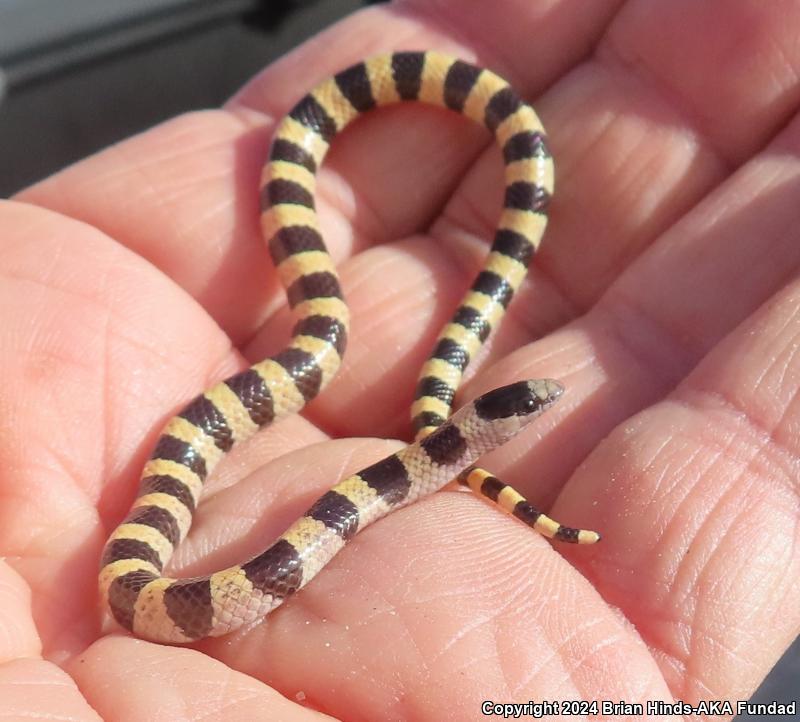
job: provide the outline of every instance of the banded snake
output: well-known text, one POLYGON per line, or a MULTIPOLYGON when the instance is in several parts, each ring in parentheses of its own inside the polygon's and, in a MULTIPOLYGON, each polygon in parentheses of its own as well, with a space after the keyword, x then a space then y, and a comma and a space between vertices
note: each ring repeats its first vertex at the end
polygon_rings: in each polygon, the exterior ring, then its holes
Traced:
POLYGON ((112 533, 103 552, 99 582, 103 604, 120 625, 145 639, 176 644, 224 634, 261 618, 312 579, 354 534, 382 516, 438 489, 456 478, 544 535, 568 542, 591 544, 600 538, 596 532, 565 527, 538 511, 510 486, 471 464, 484 453, 508 440, 557 399, 563 388, 552 380, 521 381, 485 394, 451 416, 453 398, 467 364, 499 322, 525 274, 546 226, 546 209, 553 190, 553 165, 542 125, 533 109, 501 77, 490 71, 434 51, 384 54, 354 65, 318 85, 294 107, 277 128, 261 182, 262 230, 296 319, 290 343, 283 351, 211 387, 168 422, 142 474, 138 495, 128 516, 112 533), (297 412, 328 383, 340 366, 349 328, 349 315, 334 266, 322 240, 314 203, 316 173, 334 136, 369 109, 401 101, 418 101, 458 111, 492 131, 505 161, 505 198, 494 240, 483 267, 422 367, 411 413, 417 441, 335 485, 265 551, 245 563, 196 579, 172 579, 161 574, 175 547, 186 536, 206 478, 227 451, 279 417, 297 412))

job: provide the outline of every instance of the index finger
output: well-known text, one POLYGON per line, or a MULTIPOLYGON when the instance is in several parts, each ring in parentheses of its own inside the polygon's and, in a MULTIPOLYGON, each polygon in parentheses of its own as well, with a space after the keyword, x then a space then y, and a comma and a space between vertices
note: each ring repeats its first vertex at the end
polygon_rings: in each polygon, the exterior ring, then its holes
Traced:
MULTIPOLYGON (((369 9, 351 16, 271 66, 231 101, 224 111, 186 114, 119 144, 21 193, 18 197, 91 224, 152 262, 198 300, 236 342, 244 342, 282 299, 257 226, 258 176, 276 116, 283 115, 312 84, 365 54, 394 49, 436 47, 497 66, 532 92, 550 83, 590 46, 619 2, 598 2, 581 9, 564 0, 531 9, 519 2, 506 2, 494 23, 501 34, 498 46, 526 46, 525 52, 513 53, 515 67, 510 67, 499 54, 481 50, 473 41, 475 24, 488 22, 489 13, 474 2, 455 18, 410 3, 369 9), (539 38, 534 46, 525 42, 532 32, 539 38)), ((340 142, 322 173, 317 202, 326 239, 336 260, 369 243, 396 236, 425 223, 488 137, 457 117, 414 109, 414 138, 406 137, 410 118, 399 109, 390 114, 387 125, 366 123, 340 142), (381 176, 380 198, 390 197, 402 183, 415 189, 411 205, 378 203, 374 219, 371 212, 375 174, 381 176), (359 137, 369 154, 349 153, 346 146, 359 137), (387 169, 392 169, 392 182, 383 187, 387 169)))

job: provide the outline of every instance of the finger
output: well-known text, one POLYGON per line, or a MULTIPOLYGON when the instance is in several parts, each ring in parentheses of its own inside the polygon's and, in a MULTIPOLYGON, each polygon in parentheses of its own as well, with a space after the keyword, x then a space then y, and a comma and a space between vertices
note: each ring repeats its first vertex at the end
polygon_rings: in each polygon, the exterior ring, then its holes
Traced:
MULTIPOLYGON (((200 267, 200 273, 194 276, 194 270, 186 270, 188 264, 186 264, 184 254, 169 252, 169 258, 158 259, 169 271, 175 277, 180 277, 184 274, 194 277, 196 281, 191 281, 188 277, 182 281, 196 294, 200 292, 195 286, 201 286, 206 294, 201 299, 211 310, 212 314, 222 322, 224 326, 232 332, 237 339, 247 335, 248 331, 252 329, 260 314, 258 310, 253 310, 246 320, 234 323, 231 317, 233 315, 232 310, 234 306, 231 302, 237 294, 244 297, 236 300, 245 302, 253 309, 262 305, 265 301, 261 284, 254 281, 241 287, 241 279, 249 277, 248 272, 240 273, 246 267, 252 269, 262 265, 252 263, 253 257, 251 253, 242 253, 241 262, 226 266, 232 271, 227 280, 220 278, 218 283, 208 283, 211 272, 208 267, 200 267), (232 284, 228 280, 234 276, 238 281, 234 292, 232 284), (216 301, 210 297, 216 297, 216 301)), ((85 183, 65 182, 57 189, 61 192, 55 192, 55 187, 51 193, 46 193, 42 196, 34 192, 29 196, 24 196, 43 203, 48 203, 53 207, 58 207, 69 212, 70 207, 75 208, 89 206, 88 200, 91 195, 91 207, 95 209, 98 214, 103 206, 98 207, 96 202, 95 193, 91 191, 83 197, 85 199, 80 203, 70 201, 70 189, 76 187, 80 189, 85 187, 85 183), (67 191, 66 196, 62 191, 67 191)), ((778 108, 781 112, 791 98, 792 85, 780 80, 787 76, 779 74, 779 81, 773 85, 763 82, 758 82, 762 78, 753 76, 751 83, 741 89, 748 89, 769 87, 773 94, 762 98, 761 105, 765 108, 778 108)), ((130 214, 118 213, 119 207, 123 199, 119 196, 124 196, 124 202, 129 202, 131 185, 128 181, 130 176, 126 177, 123 173, 119 178, 119 186, 123 189, 117 197, 111 212, 103 214, 102 218, 98 215, 90 219, 83 212, 75 215, 88 219, 104 228, 110 228, 113 224, 118 222, 124 224, 122 219, 130 214)), ((131 243, 147 256, 151 257, 159 255, 156 251, 159 246, 163 246, 162 240, 176 234, 165 233, 163 228, 151 235, 152 243, 131 243), (149 246, 155 246, 152 250, 149 246)), ((187 210, 185 215, 174 216, 168 212, 170 219, 174 217, 185 220, 184 226, 188 227, 197 226, 198 217, 204 218, 203 227, 207 226, 203 209, 207 209, 209 203, 203 200, 202 209, 197 206, 187 210)), ((774 63, 783 62, 783 57, 779 51, 782 44, 776 43, 773 47, 775 52, 767 55, 767 61, 763 65, 759 64, 758 68, 763 71, 763 78, 775 78, 775 70, 774 63)), ((195 130, 180 125, 174 134, 158 134, 158 138, 163 138, 165 145, 171 148, 175 137, 207 135, 202 127, 195 130)), ((765 10, 763 15, 760 19, 759 26, 761 31, 756 35, 756 39, 762 39, 769 34, 773 28, 775 15, 770 14, 770 11, 765 10)), ((179 171, 172 178, 182 178, 188 175, 192 177, 199 174, 205 178, 208 166, 194 168, 189 165, 185 168, 189 173, 181 173, 180 163, 175 171, 179 171)), ((150 194, 155 199, 175 196, 175 190, 168 187, 161 188, 155 183, 155 191, 150 194)), ((199 198, 218 197, 219 185, 208 188, 208 194, 200 192, 194 194, 194 189, 190 189, 189 195, 199 198)), ((254 156, 246 147, 247 143, 241 143, 242 153, 236 156, 239 160, 238 165, 245 167, 244 159, 254 156)), ((583 274, 575 273, 574 263, 570 269, 570 278, 575 278, 577 287, 587 288, 586 284, 580 279, 583 274)), ((187 158, 197 159, 202 163, 205 159, 205 154, 192 152, 197 148, 191 148, 187 158)), ((128 235, 124 229, 116 226, 110 232, 118 238, 124 238, 128 235)), ((259 246, 249 231, 246 235, 251 239, 246 245, 249 250, 258 249, 259 246)), ((107 179, 108 171, 104 172, 93 172, 89 174, 93 178, 98 178, 102 182, 107 179)), ((216 257, 213 248, 210 254, 202 254, 204 259, 208 257, 212 267, 216 268, 214 261, 216 257)), ((255 177, 255 164, 251 164, 245 175, 249 179, 255 177)), ((573 42, 577 48, 586 43, 586 37, 580 36, 573 42)), ((148 158, 150 154, 133 152, 130 154, 137 158, 148 158)), ((588 257, 584 254, 578 254, 564 253, 561 257, 588 257)), ((780 120, 780 112, 775 116, 771 116, 770 120, 773 126, 780 120)), ((632 34, 631 27, 635 31, 639 29, 632 21, 627 27, 632 34)), ((434 181, 434 188, 442 188, 443 184, 439 182, 437 177, 434 181)), ((635 220, 636 216, 624 210, 624 216, 635 220)), ((183 246, 200 247, 204 245, 192 242, 183 246)), ((232 222, 230 218, 226 216, 224 225, 230 226, 232 222)), ((652 209, 648 209, 648 215, 652 218, 656 218, 657 214, 651 213, 652 209)), ((430 213, 422 209, 422 217, 429 217, 430 213)), ((104 193, 99 194, 102 200, 108 188, 104 185, 103 189, 104 193)), ((619 159, 619 154, 616 149, 610 154, 619 159)), ((159 177, 160 173, 151 171, 148 175, 159 177)), ((595 104, 592 98, 593 108, 600 108, 604 106, 595 104)), ((235 120, 228 123, 236 126, 241 124, 235 120)), ((682 170, 684 163, 679 169, 678 175, 685 175, 682 170)), ((692 186, 692 183, 682 183, 683 188, 692 186)), ((582 117, 584 113, 571 113, 576 117, 582 117)), ((585 218, 588 214, 582 213, 574 216, 585 218)), ((780 27, 786 28, 786 24, 781 21, 779 16, 780 27)), ((112 164, 118 169, 118 157, 112 164)), ((216 178, 218 174, 213 168, 212 178, 216 178)), ((436 194, 426 194, 426 198, 434 198, 436 194)), ((692 167, 704 165, 701 163, 691 163, 692 167)), ((593 277, 597 278, 604 275, 595 272, 593 277)), ((144 213, 149 218, 153 218, 153 213, 144 213)), ((618 232, 614 231, 614 236, 623 237, 618 232)), ((594 247, 599 248, 604 245, 595 243, 594 247)), ((445 163, 440 165, 446 169, 449 165, 445 163)), ((366 183, 367 187, 374 187, 374 184, 366 183)), ((743 23, 749 19, 745 16, 741 22, 743 23)), ((145 204, 135 206, 145 209, 145 204)), ((241 319, 244 314, 239 314, 236 318, 241 319)), ((126 227, 130 228, 134 224, 128 223, 126 227)), ((263 261, 263 255, 259 255, 259 260, 263 261)), ((251 196, 251 201, 254 205, 254 196, 251 196)), ((221 150, 227 150, 228 146, 224 146, 221 150)), ((652 134, 648 133, 646 137, 651 138, 652 134)), ((239 302, 238 307, 242 308, 243 304, 239 302)), ((93 171, 102 170, 96 167, 93 171)), ((77 166, 82 170, 85 166, 77 166)), ((225 124, 224 120, 220 119, 221 123, 225 124)), ((238 249, 239 244, 234 241, 238 249)), ((703 47, 708 47, 704 42, 703 47)), ((80 181, 80 176, 75 180, 80 181)), ((724 27, 730 27, 729 23, 724 27)), ((786 66, 782 70, 787 71, 786 66)), ((130 151, 136 151, 132 147, 130 151)), ((146 150, 145 147, 138 150, 146 150)), ((643 237, 650 235, 645 233, 643 237)), ((141 225, 136 223, 137 228, 141 225)), ((251 225, 250 231, 254 230, 251 225)), ((554 16, 559 15, 554 12, 554 16)), ((682 57, 687 54, 682 53, 682 57)), ((442 145, 437 142, 437 146, 442 145)), ((642 223, 637 225, 641 227, 642 223)), ((152 227, 149 223, 148 227, 152 227)))
POLYGON ((716 0, 701 5, 685 0, 664 5, 654 0, 637 0, 627 3, 611 28, 600 53, 613 53, 618 60, 630 64, 643 63, 654 85, 660 85, 666 94, 674 94, 675 102, 693 122, 698 131, 730 163, 737 166, 760 148, 795 111, 800 95, 796 72, 800 56, 785 25, 798 17, 797 4, 785 0, 768 6, 754 5, 742 0, 716 0), (718 83, 721 71, 730 82, 718 83), (711 23, 716 20, 715 32, 708 32, 711 23))
MULTIPOLYGON (((257 228, 258 175, 274 120, 329 70, 339 70, 361 54, 385 49, 386 38, 421 47, 426 44, 468 50, 446 39, 446 31, 431 29, 414 12, 377 8, 354 16, 268 70, 231 104, 231 112, 195 113, 176 119, 88 159, 23 193, 18 197, 90 223, 154 263, 196 298, 238 344, 248 337, 273 305, 282 301, 257 228), (270 105, 256 100, 256 96, 274 98, 270 105), (258 109, 257 113, 243 110, 245 104, 258 109)), ((341 182, 335 156, 322 175, 317 202, 329 246, 337 259, 373 241, 398 236, 428 221, 479 146, 488 141, 482 133, 454 115, 399 108, 388 126, 359 130, 365 145, 374 150, 359 164, 345 148, 340 149, 349 183, 341 182), (375 186, 375 173, 403 180, 412 176, 418 189, 412 204, 384 204, 393 188, 383 184, 377 205, 368 194, 375 186), (406 130, 412 113, 421 142, 398 130, 406 130), (449 142, 456 129, 462 142, 449 142), (400 137, 400 145, 385 142, 400 137)), ((601 27, 616 3, 596 3, 576 26, 565 13, 547 12, 538 20, 559 52, 548 54, 550 72, 541 82, 550 80, 580 52, 601 27)))
POLYGON ((538 344, 505 356, 464 391, 468 399, 510 379, 546 374, 562 380, 568 390, 550 416, 557 426, 552 439, 561 451, 549 458, 550 467, 539 466, 540 457, 527 457, 525 434, 506 445, 502 454, 489 457, 512 482, 529 492, 535 486, 541 504, 549 505, 559 484, 552 480, 566 478, 604 436, 620 421, 668 393, 720 340, 797 274, 800 255, 794 232, 800 217, 795 199, 800 188, 800 165, 796 159, 800 143, 800 116, 765 151, 753 159, 666 234, 613 286, 592 312, 538 344), (534 481, 529 468, 538 470, 534 481))
POLYGON ((309 698, 324 700, 326 712, 342 717, 430 720, 479 718, 482 701, 545 699, 665 699, 669 694, 653 661, 633 631, 593 593, 589 585, 528 529, 466 494, 437 494, 390 516, 356 537, 303 591, 259 625, 226 641, 211 640, 203 648, 258 679, 267 679, 287 696, 301 684, 309 698))
MULTIPOLYGON (((262 622, 220 640, 205 640, 198 648, 259 679, 267 680, 290 699, 298 688, 321 709, 343 718, 385 718, 442 719, 446 708, 461 720, 475 717, 483 700, 560 698, 620 698, 623 684, 637 700, 662 699, 668 694, 656 668, 638 637, 597 596, 588 584, 523 525, 470 495, 449 493, 427 498, 380 521, 356 537, 310 584, 262 622), (393 639, 390 655, 381 640, 393 639)), ((394 443, 347 439, 316 445, 282 458, 200 507, 190 543, 180 549, 175 573, 195 575, 241 561, 259 552, 335 481, 397 449, 394 443)))
MULTIPOLYGON (((625 4, 592 55, 551 87, 535 104, 548 130, 556 166, 556 191, 552 207, 552 222, 536 262, 579 314, 588 309, 618 276, 648 245, 781 129, 800 104, 800 55, 786 13, 800 13, 797 4, 754 5, 745 1, 698 3, 685 0, 667 4, 639 0, 625 4), (737 82, 719 83, 719 77, 728 77, 733 66, 737 82), (710 16, 718 17, 713 34, 707 31, 710 16)), ((439 238, 460 235, 488 236, 496 218, 502 190, 501 166, 492 148, 474 166, 432 232, 439 238)))
POLYGON ((199 506, 193 520, 192 533, 178 548, 171 563, 171 572, 180 578, 212 573, 256 556, 308 509, 319 496, 344 478, 396 451, 398 443, 369 439, 343 439, 315 444, 285 454, 212 495, 199 506))
MULTIPOLYGON (((79 490, 97 499, 102 489, 118 494, 118 484, 130 481, 132 452, 139 461, 167 413, 216 376, 242 366, 225 337, 196 303, 147 263, 88 226, 27 205, 6 202, 2 207, 4 226, 0 291, 3 295, 4 318, 2 356, 5 376, 19 380, 9 391, 5 401, 19 416, 3 449, 16 465, 39 455, 25 456, 20 452, 33 446, 60 459, 81 459, 79 466, 70 469, 79 490), (140 438, 141 429, 148 429, 144 439, 140 438)), ((55 463, 49 473, 64 473, 55 463)), ((44 468, 35 475, 44 477, 44 468)))
MULTIPOLYGON (((607 313, 617 317, 623 327, 627 316, 637 316, 653 328, 654 333, 662 337, 660 346, 668 351, 660 363, 654 354, 649 360, 658 363, 658 375, 674 378, 676 368, 679 374, 706 352, 721 338, 795 276, 800 260, 794 229, 800 217, 795 201, 800 187, 800 115, 797 115, 773 143, 744 166, 725 184, 707 198, 677 226, 660 239, 656 247, 610 291, 606 300, 607 313)), ((641 347, 642 355, 650 353, 641 347)))
POLYGON ((92 645, 70 668, 90 704, 106 719, 138 721, 144 719, 175 719, 188 720, 217 719, 249 721, 255 719, 279 719, 288 722, 320 722, 333 719, 293 702, 261 683, 195 651, 155 645, 123 637, 108 637, 92 645))
POLYGON ((0 664, 0 697, 3 701, 2 715, 10 719, 66 719, 78 722, 100 722, 101 718, 84 698, 71 678, 53 663, 34 659, 17 659, 0 664))
MULTIPOLYGON (((90 227, 32 206, 7 202, 0 205, 3 233, 0 245, 0 304, 4 312, 0 336, 0 377, 14 381, 5 385, 2 398, 4 420, 0 464, 5 471, 0 480, 0 554, 14 559, 14 567, 31 588, 34 619, 47 656, 72 653, 85 647, 97 628, 95 579, 100 548, 111 521, 118 521, 131 502, 141 468, 165 419, 209 383, 244 366, 224 335, 193 300, 150 265, 90 227)), ((305 443, 301 422, 295 421, 295 443, 305 443)))
MULTIPOLYGON (((411 3, 371 9, 348 18, 269 67, 232 100, 235 106, 244 105, 275 118, 284 114, 310 87, 348 65, 376 53, 399 49, 433 47, 508 73, 510 79, 531 95, 562 74, 600 33, 619 2, 598 2, 576 23, 576 9, 563 2, 551 3, 548 9, 508 0, 489 9, 475 2, 468 13, 432 10, 430 6, 411 3), (520 52, 502 51, 483 46, 472 26, 487 20, 503 40, 526 50, 520 52), (531 45, 529 37, 541 34, 541 41, 531 45), (541 59, 550 50, 547 62, 541 59)), ((400 106, 385 112, 369 114, 335 142, 326 166, 331 176, 320 180, 320 196, 332 187, 348 199, 349 210, 344 210, 363 242, 351 244, 351 252, 371 242, 400 238, 429 224, 480 149, 492 143, 488 134, 455 114, 418 106, 400 106)), ((338 240, 328 233, 325 237, 335 250, 338 240)))
POLYGON ((797 392, 800 369, 795 352, 800 331, 800 285, 795 280, 720 343, 670 397, 618 428, 597 450, 576 475, 582 494, 565 494, 564 503, 583 519, 589 518, 606 532, 599 555, 588 561, 576 554, 573 561, 589 575, 609 602, 622 608, 657 654, 674 694, 687 701, 702 698, 746 698, 800 631, 800 611, 795 603, 800 589, 798 453, 798 415, 797 392))
MULTIPOLYGON (((384 436, 407 438, 411 435, 410 410, 420 369, 433 348, 435 339, 455 308, 484 261, 486 248, 482 243, 439 243, 427 236, 415 237, 370 249, 340 264, 339 272, 353 313, 347 349, 342 367, 330 385, 304 412, 315 424, 336 436, 384 436)), ((467 378, 482 367, 501 358, 536 335, 543 335, 561 320, 569 317, 569 311, 556 302, 537 274, 534 280, 524 283, 509 312, 468 369, 467 378), (537 315, 547 303, 549 317, 547 325, 537 315)), ((286 308, 276 313, 245 351, 248 358, 263 358, 277 352, 292 327, 292 317, 286 308)), ((515 375, 502 383, 520 379, 515 375)))
POLYGON ((232 100, 236 104, 251 107, 274 117, 284 114, 311 86, 345 67, 372 55, 399 50, 431 48, 488 64, 526 92, 537 93, 565 71, 589 50, 622 4, 621 0, 603 0, 582 8, 561 0, 555 0, 546 4, 533 4, 520 0, 501 0, 490 7, 478 0, 457 3, 429 3, 410 0, 363 10, 332 26, 278 60, 244 87, 232 100))
POLYGON ((17 574, 7 561, 0 560, 0 665, 10 660, 28 657, 37 657, 41 652, 41 643, 31 616, 31 598, 30 589, 23 578, 17 574))
POLYGON ((265 433, 256 434, 244 444, 235 447, 227 454, 204 484, 202 499, 204 503, 220 491, 236 483, 258 470, 270 461, 293 451, 327 440, 329 436, 303 416, 295 415, 274 422, 265 433))
MULTIPOLYGON (((568 215, 581 225, 590 217, 593 229, 582 228, 563 244, 558 227, 565 221, 556 208, 554 225, 543 246, 553 251, 542 263, 550 282, 542 275, 533 275, 534 292, 523 290, 502 327, 518 322, 498 341, 497 352, 489 360, 558 325, 588 306, 637 253, 726 174, 728 166, 705 144, 686 141, 698 134, 682 112, 662 97, 660 88, 650 86, 634 73, 637 66, 609 63, 610 48, 601 59, 594 58, 559 82, 547 95, 544 110, 551 104, 558 120, 555 142, 565 144, 555 155, 567 165, 567 177, 558 184, 569 193, 574 181, 594 172, 592 189, 584 188, 588 200, 598 205, 587 214, 582 199, 571 205, 579 210, 568 215), (593 77, 603 79, 602 90, 581 104, 593 77), (609 131, 612 144, 592 141, 591 150, 585 139, 603 139, 612 117, 620 128, 609 131), (643 195, 640 179, 655 168, 658 173, 643 195), (614 197, 617 189, 625 194, 625 201, 604 206, 606 197, 614 197), (597 236, 597 229, 610 228, 607 238, 597 236), (618 218, 602 217, 605 211, 618 213, 618 218), (621 256, 614 244, 627 248, 621 256), (628 159, 620 168, 619 158, 628 159)), ((314 418, 336 433, 406 433, 404 408, 411 398, 415 372, 431 347, 436 331, 467 286, 481 248, 480 239, 489 235, 502 190, 499 162, 492 153, 492 169, 488 159, 475 170, 434 229, 430 250, 416 239, 398 246, 404 256, 371 250, 359 268, 358 258, 344 268, 344 288, 352 303, 355 321, 344 370, 339 382, 313 407, 314 418), (397 389, 409 389, 400 396, 397 389)), ((756 101, 774 110, 773 124, 782 122, 798 88, 781 53, 769 45, 758 75, 749 84, 758 90, 756 101), (761 97, 762 87, 773 72, 786 79, 786 90, 761 97)), ((283 338, 289 323, 285 318, 269 324, 262 335, 270 341, 253 345, 248 353, 254 357, 275 348, 274 338, 283 338)), ((763 43, 769 32, 786 33, 782 18, 764 8, 756 38, 763 43)), ((621 54, 624 42, 633 43, 632 32, 654 32, 640 20, 638 26, 630 20, 616 33, 613 47, 621 54)), ((742 4, 720 31, 730 35, 718 42, 732 42, 750 11, 742 4)), ((660 277, 656 285, 665 293, 648 293, 660 309, 669 309, 669 282, 660 277)), ((694 44, 685 51, 701 67, 709 46, 693 37, 694 44)), ((508 361, 515 371, 499 380, 503 384, 520 377, 517 361, 508 361)), ((738 102, 744 103, 748 85, 742 85, 738 102)), ((747 137, 746 125, 739 124, 739 139, 747 137)), ((716 112, 715 108, 701 108, 702 113, 716 112)), ((541 375, 534 367, 529 375, 541 375)))
POLYGON ((277 283, 258 229, 258 180, 266 148, 264 120, 254 114, 234 114, 220 111, 186 114, 111 147, 18 194, 17 198, 58 212, 92 225, 156 266, 197 299, 236 342, 248 337, 264 316, 266 304, 278 293, 277 283))

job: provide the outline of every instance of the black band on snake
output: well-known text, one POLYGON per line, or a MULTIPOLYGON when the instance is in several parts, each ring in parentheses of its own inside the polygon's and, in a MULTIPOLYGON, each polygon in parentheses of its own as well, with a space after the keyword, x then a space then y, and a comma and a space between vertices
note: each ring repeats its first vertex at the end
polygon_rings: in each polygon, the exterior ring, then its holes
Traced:
POLYGON ((318 85, 295 106, 277 128, 261 185, 263 234, 297 320, 286 349, 205 391, 168 422, 142 474, 140 491, 127 518, 112 534, 103 551, 99 583, 102 600, 118 623, 140 637, 176 644, 224 634, 261 618, 310 581, 355 533, 386 514, 439 489, 455 478, 543 534, 567 542, 595 543, 598 533, 565 527, 536 510, 520 494, 488 472, 470 465, 480 456, 508 440, 557 399, 563 388, 552 380, 521 381, 486 394, 451 415, 453 399, 467 365, 504 314, 540 242, 553 186, 553 165, 539 117, 502 78, 492 72, 436 52, 396 52, 360 62, 318 85), (335 485, 265 551, 247 562, 201 578, 174 579, 161 575, 176 546, 186 536, 205 481, 225 452, 277 418, 295 413, 316 396, 338 370, 346 344, 350 318, 335 269, 322 238, 315 209, 315 175, 334 136, 365 111, 399 101, 416 101, 441 106, 464 114, 493 132, 505 162, 506 194, 496 233, 484 266, 440 336, 421 372, 412 411, 416 442, 335 485))

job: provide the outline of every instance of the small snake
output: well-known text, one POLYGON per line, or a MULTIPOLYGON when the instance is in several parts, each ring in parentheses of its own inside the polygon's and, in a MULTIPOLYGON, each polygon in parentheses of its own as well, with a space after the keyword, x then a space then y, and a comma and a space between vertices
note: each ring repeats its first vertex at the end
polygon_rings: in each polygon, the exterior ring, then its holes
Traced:
POLYGON ((382 516, 442 487, 455 478, 546 536, 574 543, 593 543, 600 539, 596 532, 565 527, 536 510, 519 493, 484 470, 470 466, 477 458, 508 440, 556 400, 563 388, 553 380, 522 381, 491 391, 451 415, 453 399, 466 366, 499 321, 526 274, 528 263, 540 243, 553 184, 553 166, 543 127, 533 109, 497 74, 440 53, 432 51, 387 53, 356 64, 313 88, 278 125, 261 180, 262 230, 296 319, 289 345, 283 351, 207 389, 167 423, 142 474, 139 492, 127 517, 110 536, 102 556, 99 584, 102 601, 118 623, 142 638, 176 644, 225 634, 261 618, 310 581, 353 535, 382 516), (349 315, 333 263, 321 237, 314 201, 316 173, 334 136, 364 112, 399 101, 417 101, 452 109, 486 126, 494 135, 505 159, 505 199, 492 246, 481 270, 422 368, 411 413, 417 441, 341 482, 328 491, 267 550, 244 563, 200 578, 174 579, 161 575, 175 548, 187 534, 206 478, 225 453, 277 418, 297 412, 327 384, 340 366, 349 328, 349 315))

